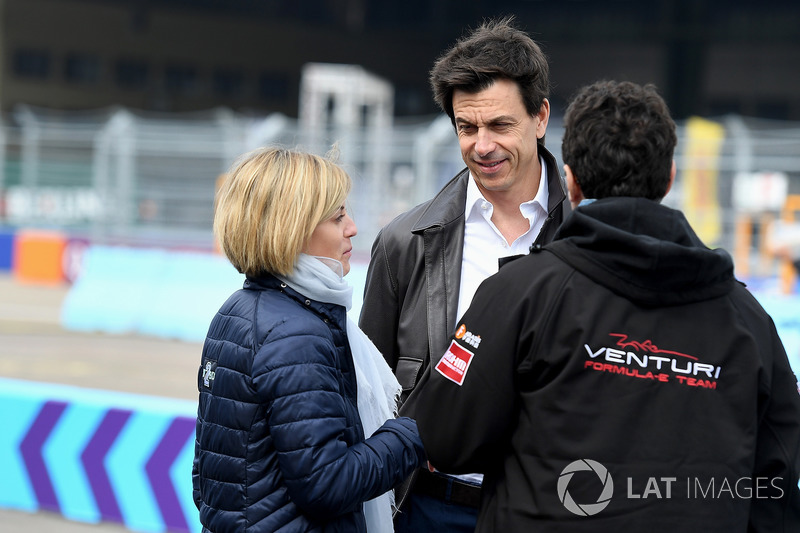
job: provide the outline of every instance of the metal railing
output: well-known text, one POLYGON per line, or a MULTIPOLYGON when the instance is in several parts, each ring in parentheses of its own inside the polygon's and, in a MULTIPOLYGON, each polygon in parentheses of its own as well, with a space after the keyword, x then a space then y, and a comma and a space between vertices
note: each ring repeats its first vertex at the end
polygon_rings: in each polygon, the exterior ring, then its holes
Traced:
MULTIPOLYGON (((312 142, 297 120, 280 115, 254 118, 221 109, 189 114, 146 114, 118 108, 87 112, 63 112, 22 106, 4 118, 0 132, 0 223, 8 226, 61 228, 102 243, 129 242, 212 249, 213 202, 217 181, 238 155, 263 145, 275 144, 324 152, 337 143, 341 162, 355 180, 350 202, 360 232, 355 241, 356 251, 366 253, 381 226, 403 211, 433 196, 438 189, 464 166, 449 118, 443 115, 405 119, 380 135, 361 129, 315 132, 312 142)), ((800 124, 727 116, 710 121, 721 133, 710 153, 694 154, 692 147, 705 141, 692 138, 689 120, 678 124, 677 183, 664 202, 687 211, 687 216, 714 217, 717 230, 709 234, 708 245, 734 248, 737 222, 744 213, 757 224, 761 216, 779 215, 775 205, 741 206, 733 190, 741 176, 771 173, 783 176, 790 192, 800 192, 800 124), (713 198, 699 198, 691 189, 706 186, 713 198)), ((561 120, 553 116, 548 127, 547 145, 560 161, 561 120)), ((758 231, 751 246, 758 249, 758 231)))

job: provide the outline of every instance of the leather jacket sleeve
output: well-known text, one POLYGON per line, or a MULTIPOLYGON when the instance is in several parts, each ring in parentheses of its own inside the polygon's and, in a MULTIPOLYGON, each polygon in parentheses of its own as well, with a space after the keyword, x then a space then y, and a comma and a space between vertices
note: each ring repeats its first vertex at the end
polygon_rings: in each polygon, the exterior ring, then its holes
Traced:
POLYGON ((480 286, 470 307, 459 322, 461 328, 491 333, 479 342, 467 342, 462 329, 452 338, 450 346, 443 356, 432 359, 417 387, 403 406, 402 413, 417 420, 419 431, 431 465, 443 471, 455 474, 475 472, 487 472, 502 457, 512 437, 516 415, 516 357, 521 325, 527 322, 523 302, 513 300, 517 288, 499 283, 490 278, 480 286))
POLYGON ((366 280, 362 309, 360 316, 359 326, 376 346, 394 372, 396 372, 399 355, 396 341, 398 333, 398 315, 399 311, 396 273, 392 273, 392 262, 387 259, 388 253, 385 242, 383 230, 377 236, 373 244, 366 280))

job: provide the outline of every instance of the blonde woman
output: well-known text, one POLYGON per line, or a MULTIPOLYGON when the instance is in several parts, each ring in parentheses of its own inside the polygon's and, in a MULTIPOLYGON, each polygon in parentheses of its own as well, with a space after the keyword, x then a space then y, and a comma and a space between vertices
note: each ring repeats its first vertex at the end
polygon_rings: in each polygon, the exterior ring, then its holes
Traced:
POLYGON ((392 531, 392 488, 426 461, 414 420, 394 417, 400 386, 376 348, 347 316, 353 290, 343 278, 350 271, 351 239, 358 229, 344 206, 352 183, 346 172, 329 159, 293 150, 271 148, 249 153, 233 166, 217 195, 213 230, 225 255, 246 278, 243 288, 229 298, 212 320, 204 346, 198 378, 199 401, 193 474, 194 497, 205 532, 309 532, 313 531, 372 532, 392 531))

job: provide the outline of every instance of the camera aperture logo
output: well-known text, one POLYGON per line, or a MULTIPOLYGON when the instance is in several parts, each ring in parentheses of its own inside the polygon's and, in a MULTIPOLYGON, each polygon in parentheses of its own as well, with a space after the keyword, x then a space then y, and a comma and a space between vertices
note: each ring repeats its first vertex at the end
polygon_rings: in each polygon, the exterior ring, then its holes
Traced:
MULTIPOLYGON (((699 476, 688 476, 684 478, 679 476, 661 477, 648 476, 645 481, 627 476, 627 492, 625 496, 627 500, 655 500, 651 502, 674 499, 713 500, 756 499, 756 500, 785 498, 786 481, 781 477, 753 477, 745 476, 734 479, 699 476)), ((557 483, 557 493, 561 502, 567 510, 576 515, 587 517, 598 514, 610 504, 614 490, 614 483, 611 475, 607 468, 599 462, 589 459, 579 459, 568 464, 560 474, 557 483), (598 486, 594 476, 598 478, 603 489, 595 502, 576 502, 568 488, 572 483, 575 494, 582 494, 585 499, 588 492, 593 498, 598 486), (574 477, 577 472, 586 472, 587 474, 574 477)))
POLYGON ((609 504, 613 494, 614 486, 613 481, 607 469, 601 464, 596 461, 589 459, 581 459, 573 462, 566 466, 560 475, 557 484, 557 491, 560 500, 567 510, 577 515, 584 516, 592 516, 602 511, 609 504), (568 491, 568 486, 574 474, 579 471, 593 471, 598 477, 603 486, 602 491, 596 502, 592 503, 576 503, 568 491))

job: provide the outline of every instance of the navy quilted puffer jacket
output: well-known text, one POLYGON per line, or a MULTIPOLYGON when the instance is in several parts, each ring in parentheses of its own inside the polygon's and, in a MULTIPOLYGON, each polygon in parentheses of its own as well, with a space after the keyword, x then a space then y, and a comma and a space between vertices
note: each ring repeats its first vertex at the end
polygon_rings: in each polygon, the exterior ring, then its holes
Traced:
POLYGON ((389 420, 366 441, 356 405, 356 376, 346 334, 346 310, 341 306, 308 300, 271 275, 250 279, 228 299, 213 319, 203 349, 202 363, 198 375, 199 401, 193 474, 194 497, 204 529, 215 533, 244 532, 366 532, 362 503, 391 489, 425 461, 415 422, 407 417, 389 420))

